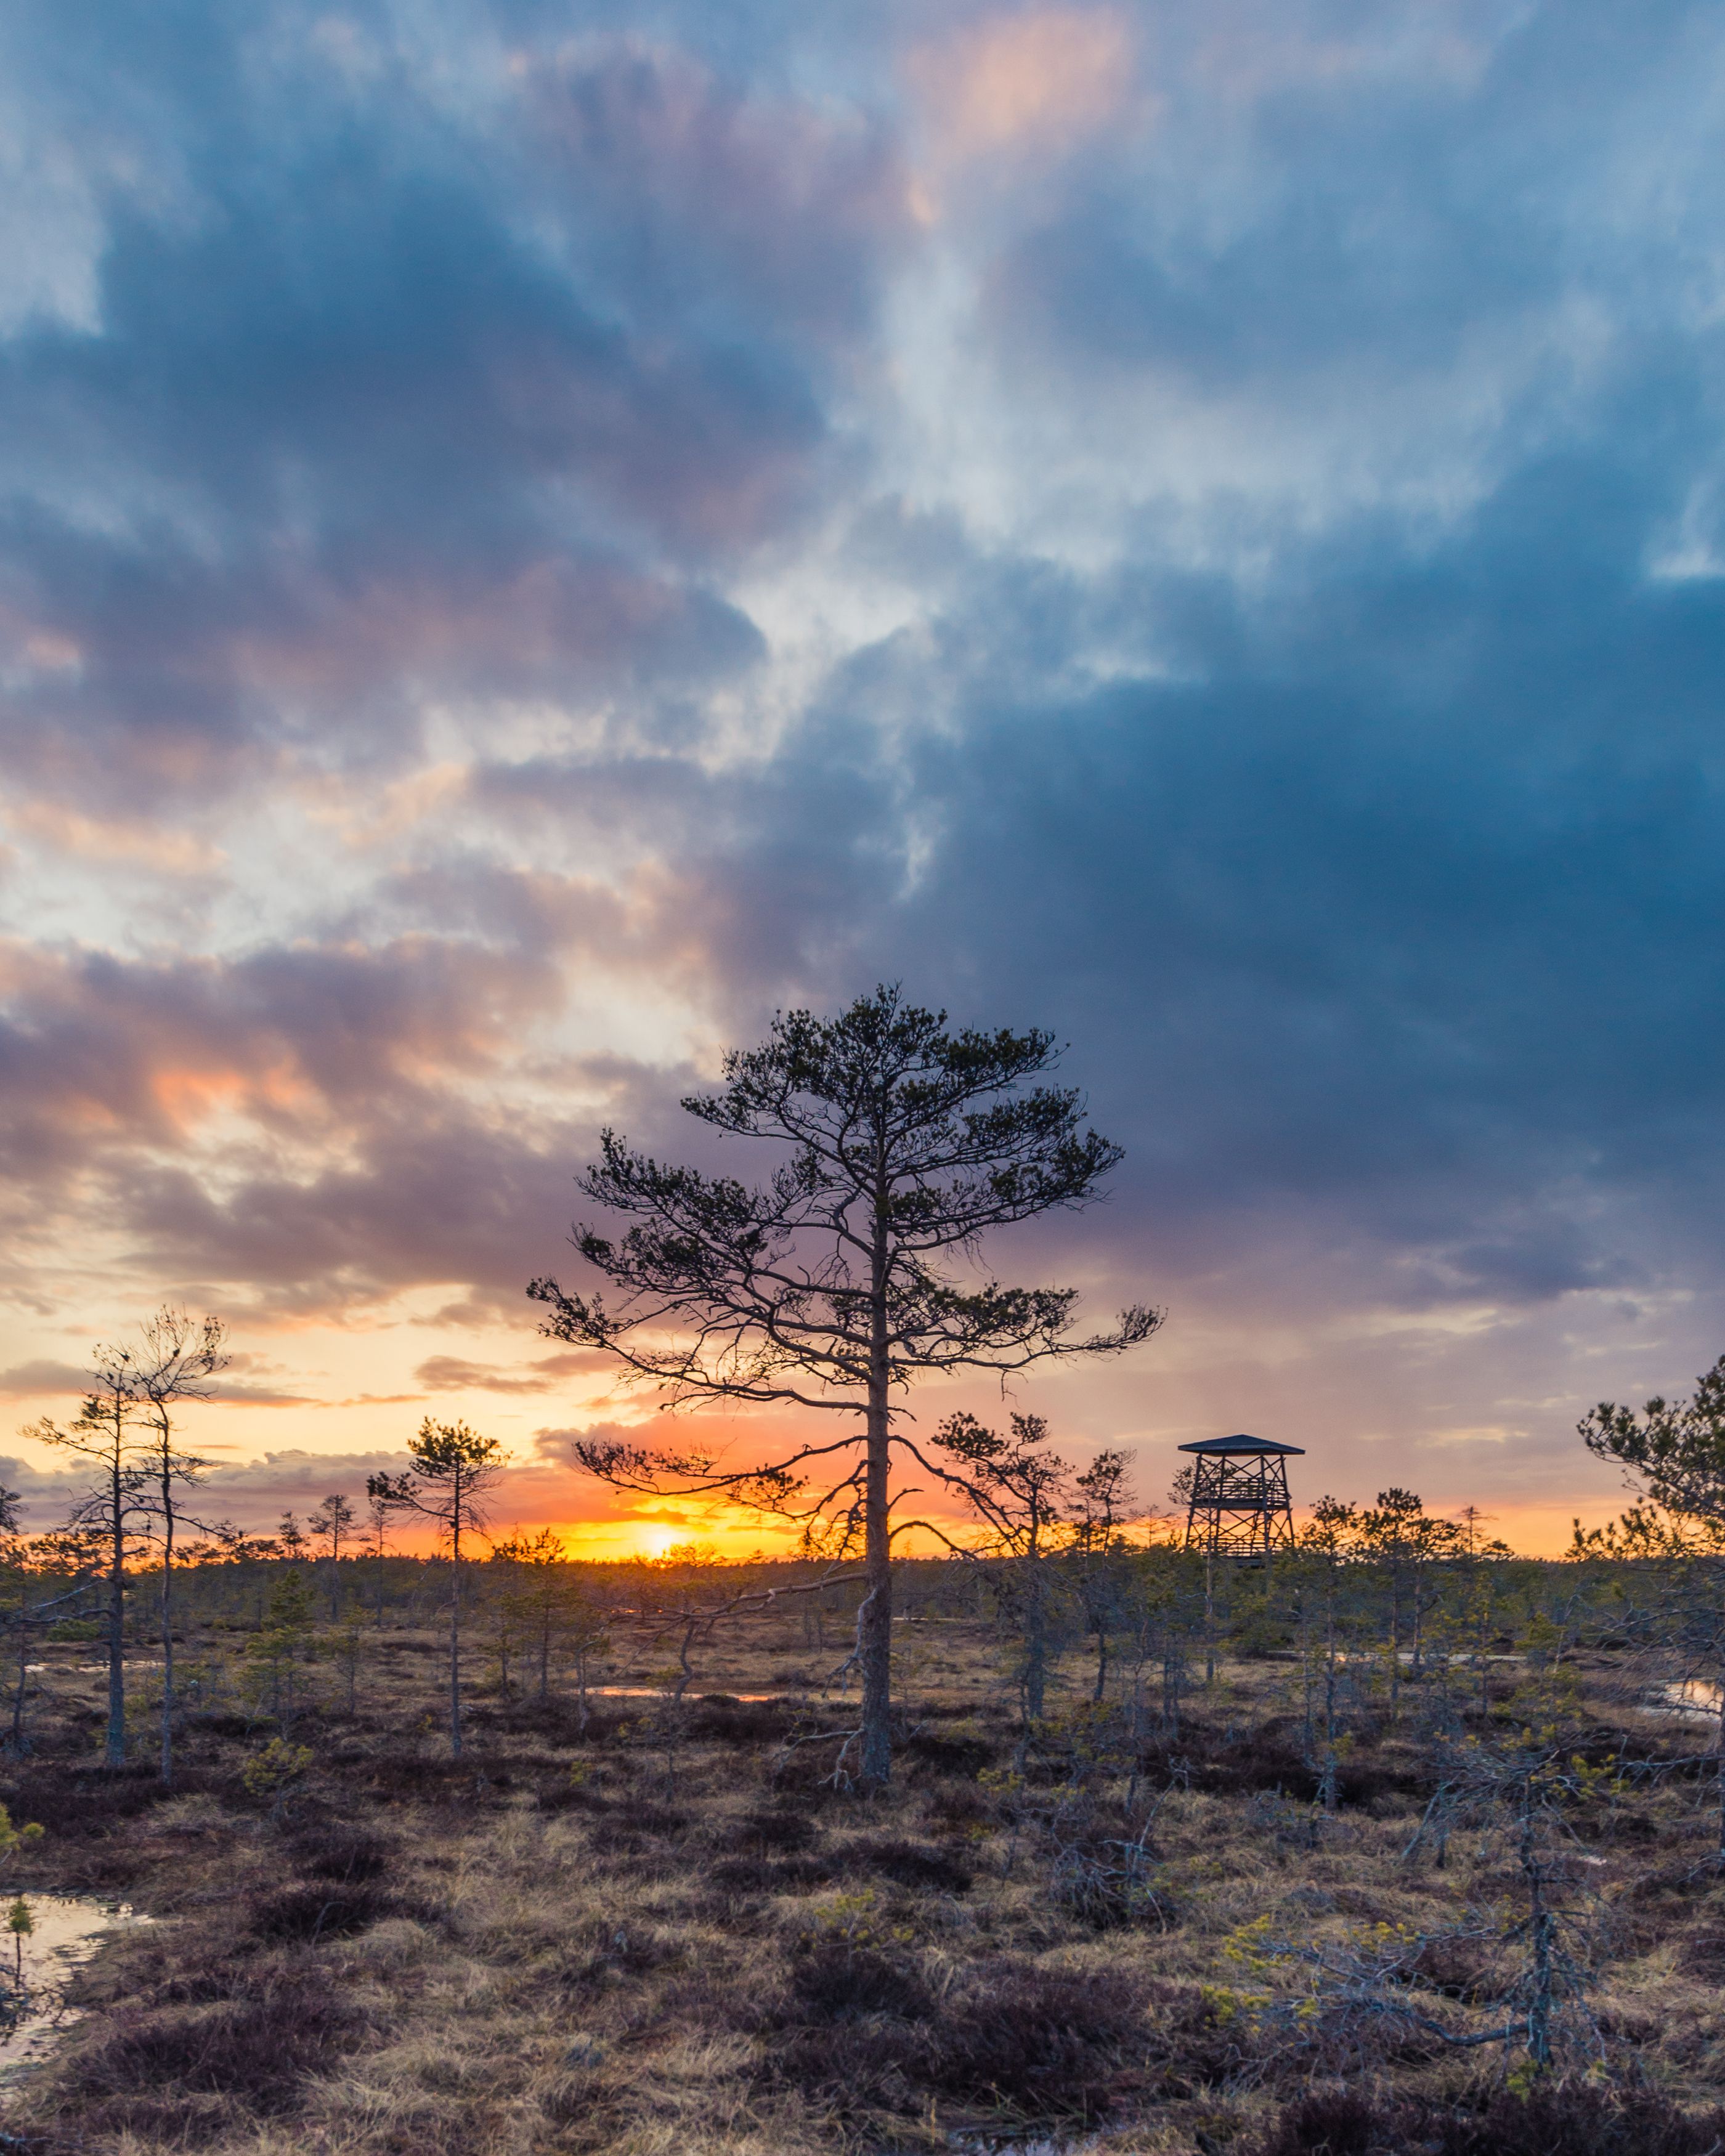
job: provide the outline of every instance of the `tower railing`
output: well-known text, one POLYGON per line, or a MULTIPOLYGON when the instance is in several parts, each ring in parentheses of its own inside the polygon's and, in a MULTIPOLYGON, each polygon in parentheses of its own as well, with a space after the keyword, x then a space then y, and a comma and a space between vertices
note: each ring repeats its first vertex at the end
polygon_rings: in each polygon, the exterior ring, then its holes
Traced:
POLYGON ((1232 1437, 1200 1440, 1179 1448, 1194 1456, 1184 1547, 1209 1557, 1260 1561, 1294 1545, 1295 1538, 1286 1473, 1286 1457, 1302 1453, 1304 1449, 1241 1434, 1232 1437))

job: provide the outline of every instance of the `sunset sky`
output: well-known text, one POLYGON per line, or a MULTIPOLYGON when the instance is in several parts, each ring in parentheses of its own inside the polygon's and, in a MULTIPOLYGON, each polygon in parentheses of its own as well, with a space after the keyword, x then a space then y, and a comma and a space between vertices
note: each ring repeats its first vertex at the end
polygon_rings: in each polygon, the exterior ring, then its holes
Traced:
MULTIPOLYGON (((1173 0, 1119 8, 723 1, 216 6, 212 0, 13 0, 0 30, 0 1122, 7 1202, 0 1385, 13 1427, 73 1413, 85 1358, 166 1299, 224 1317, 238 1352, 220 1402, 187 1413, 187 1440, 222 1460, 209 1505, 257 1527, 392 1464, 424 1414, 465 1417, 512 1450, 500 1521, 567 1524, 593 1554, 771 1537, 583 1483, 567 1463, 570 1434, 653 1419, 653 1404, 536 1333, 528 1278, 579 1269, 563 1240, 598 1129, 751 1173, 675 1105, 784 1005, 832 1009, 885 979, 966 1022, 1055 1028, 1097 1125, 1127 1150, 1106 1205, 1001 1238, 1003 1276, 1076 1283, 1099 1321, 1130 1299, 1167 1306, 1163 1333, 1122 1362, 1022 1385, 1070 1454, 1133 1447, 1144 1497, 1165 1494, 1182 1440, 1244 1429, 1298 1444, 1296 1498, 1411 1486, 1441 1510, 1476 1502, 1519 1547, 1552 1549, 1622 1496, 1574 1435, 1590 1403, 1686 1389, 1725 1347, 1725 15, 1656 0, 1173 0)), ((38 1526, 64 1502, 49 1453, 0 1435, 38 1526)), ((765 1454, 796 1419, 756 1412, 731 1437, 765 1454)), ((920 1418, 1002 1401, 957 1386, 912 1403, 920 1418)))

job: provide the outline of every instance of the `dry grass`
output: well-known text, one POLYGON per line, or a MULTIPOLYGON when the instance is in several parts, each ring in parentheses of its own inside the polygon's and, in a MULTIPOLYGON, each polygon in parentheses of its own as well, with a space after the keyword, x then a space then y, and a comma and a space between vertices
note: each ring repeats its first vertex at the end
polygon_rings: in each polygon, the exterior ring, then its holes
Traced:
MULTIPOLYGON (((1446 2156, 1702 2156, 1714 2125, 1684 2118, 1725 2101, 1725 1891, 1707 1864, 1712 1789, 1677 1774, 1625 1791, 1583 1830, 1599 2065, 1627 2097, 1491 2097, 1502 2063, 1312 1999, 1300 1947, 1359 1954, 1389 1926, 1435 1936, 1464 1928, 1514 1884, 1499 1841, 1476 1830, 1404 1860, 1430 1779, 1413 1728, 1361 1743, 1348 1763, 1341 1815, 1317 1820, 1271 1666, 1230 1668, 1172 1748, 1141 1763, 1161 1799, 1144 1894, 1111 1909, 1074 1895, 1072 1864, 1135 1831, 1116 1761, 1096 1767, 1083 1799, 1061 1795, 1059 1758, 1008 1779, 1015 1740, 987 1639, 956 1622, 912 1635, 923 1719, 892 1792, 866 1801, 825 1784, 816 1753, 784 1751, 795 1708, 698 1706, 673 1758, 651 1733, 652 1702, 607 1702, 583 1735, 569 1712, 478 1702, 468 1756, 458 1764, 422 1726, 436 1674, 424 1640, 397 1638, 371 1661, 355 1717, 330 1715, 314 1730, 319 1765, 285 1820, 244 1794, 247 1737, 218 1716, 188 1733, 183 1787, 165 1800, 144 1770, 118 1779, 93 1768, 79 1716, 89 1681, 54 1675, 61 1720, 4 1794, 50 1833, 27 1859, 30 1884, 128 1895, 160 1920, 108 1948, 81 1979, 87 2017, 8 2107, 13 2145, 49 2156, 162 2156, 167 2150, 329 2156, 797 2156, 797 2152, 955 2147, 1353 2156, 1424 2145, 1446 2156)), ((1455 2031, 1486 2025, 1516 1972, 1513 1941, 1435 1938, 1416 1970, 1420 2008, 1455 2031)), ((712 1691, 763 1690, 809 1662, 789 1627, 732 1645, 702 1676, 712 1691)))

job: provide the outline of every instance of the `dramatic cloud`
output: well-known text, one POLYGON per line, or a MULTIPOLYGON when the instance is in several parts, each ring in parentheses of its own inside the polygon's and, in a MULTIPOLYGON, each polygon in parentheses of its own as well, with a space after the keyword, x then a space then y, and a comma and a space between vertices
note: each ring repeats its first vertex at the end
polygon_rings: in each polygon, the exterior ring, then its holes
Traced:
MULTIPOLYGON (((1081 1442, 1272 1423, 1352 1495, 1395 1478, 1544 1512, 1612 1496, 1569 1433, 1590 1399, 1684 1385, 1720 1347, 1725 797, 1717 703, 1725 657, 1718 18, 1708 10, 1484 0, 937 6, 861 13, 494 3, 161 13, 111 0, 86 37, 34 4, 8 18, 0 134, 16 199, 0 218, 0 1152, 7 1183, 8 1396, 54 1404, 89 1348, 167 1295, 223 1311, 265 1358, 208 1411, 254 1450, 302 1404, 292 1443, 394 1454, 415 1405, 582 1426, 618 1409, 605 1372, 534 1340, 523 1281, 566 1260, 573 1173, 608 1122, 664 1152, 725 1153, 675 1106, 781 1003, 832 1004, 888 977, 969 1020, 1055 1024, 1127 1164, 1110 1207, 1035 1230, 1002 1265, 1168 1301, 1169 1327, 1132 1370, 1052 1383, 1047 1399, 1081 1442)), ((534 1499, 615 1520, 550 1454, 534 1499)))

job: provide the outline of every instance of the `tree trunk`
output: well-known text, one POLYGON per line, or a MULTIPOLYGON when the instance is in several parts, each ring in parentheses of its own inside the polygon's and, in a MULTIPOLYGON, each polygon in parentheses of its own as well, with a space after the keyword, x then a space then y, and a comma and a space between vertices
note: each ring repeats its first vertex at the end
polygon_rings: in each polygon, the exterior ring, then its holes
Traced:
POLYGON ((871 1297, 871 1346, 866 1416, 865 1597, 858 1620, 858 1647, 861 1680, 860 1781, 866 1789, 884 1789, 890 1782, 892 1587, 889 1494, 891 1457, 884 1200, 877 1208, 877 1235, 871 1297))
POLYGON ((1717 1799, 1718 1807, 1718 1845, 1721 1864, 1725 1866, 1725 1665, 1722 1665, 1719 1673, 1719 1758, 1717 1799))
POLYGON ((452 1584, 449 1659, 449 1722, 452 1756, 459 1758, 462 1748, 459 1656, 461 1572, 458 1529, 452 1565, 452 1584))
POLYGON ((1482 1604, 1477 1638, 1480 1684, 1479 1712, 1482 1722, 1490 1717, 1490 1666, 1489 1651, 1491 1637, 1489 1621, 1490 1603, 1482 1604))
POLYGON ((23 1753, 23 1725, 25 1696, 28 1675, 27 1661, 29 1632, 24 1609, 21 1607, 19 1615, 19 1635, 17 1691, 13 1715, 12 1745, 14 1758, 21 1758, 23 1753))
POLYGON ((1040 1722, 1045 1718, 1047 1659, 1047 1628, 1040 1558, 1033 1553, 1029 1560, 1029 1593, 1026 1608, 1025 1640, 1026 1650, 1024 1687, 1026 1725, 1040 1722))
POLYGON ((1320 1798, 1325 1812, 1333 1814, 1337 1808, 1336 1698, 1337 1661, 1334 1614, 1334 1580, 1332 1569, 1328 1575, 1326 1610, 1326 1656, 1324 1701, 1324 1761, 1320 1785, 1320 1798))
POLYGON ((860 1779, 867 1789, 886 1788, 891 1775, 891 1581, 890 1529, 887 1508, 889 1455, 885 1407, 878 1409, 870 1399, 865 1493, 865 1597, 857 1629, 861 1681, 860 1779))
POLYGON ((1538 1858, 1532 1784, 1523 1787, 1519 1856, 1528 1890, 1530 1911, 1529 1934, 1532 1963, 1532 1990, 1527 2021, 1527 2050, 1533 2066, 1542 2072, 1549 2067, 1552 2057, 1551 2035, 1554 1984, 1553 1955, 1554 1921, 1544 1902, 1544 1881, 1538 1858))
POLYGON ((116 1447, 116 1458, 110 1483, 109 1649, 109 1701, 105 1753, 106 1763, 111 1767, 123 1766, 125 1757, 125 1689, 123 1666, 125 1501, 116 1447))
POLYGON ((1105 1695, 1107 1671, 1107 1635, 1106 1618, 1099 1620, 1097 1625, 1098 1650, 1096 1681, 1093 1696, 1094 1704, 1102 1704, 1105 1695))
POLYGON ((161 1599, 161 1632, 163 1661, 163 1687, 162 1707, 160 1779, 164 1787, 172 1786, 174 1685, 172 1581, 174 1519, 170 1492, 164 1476, 164 1534, 161 1599))

